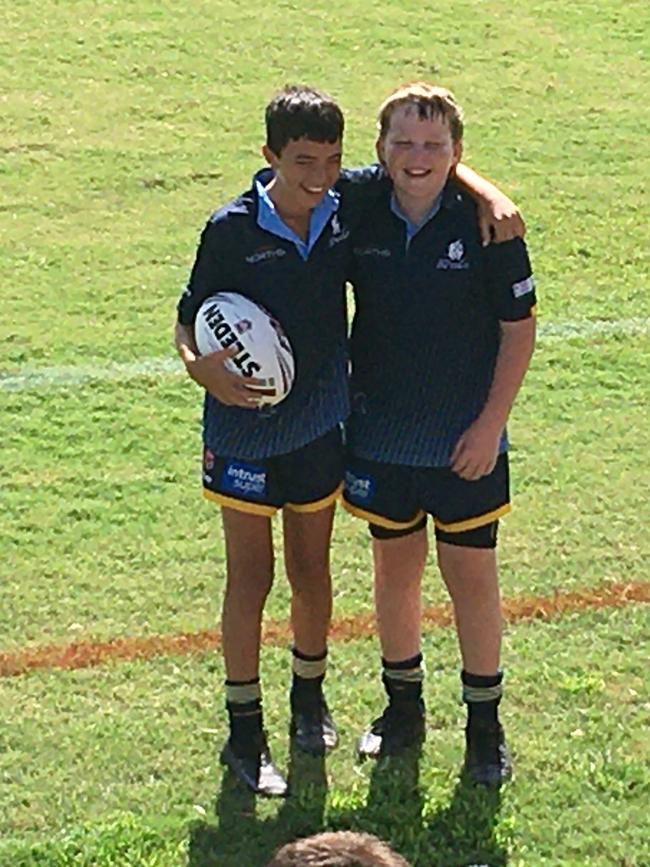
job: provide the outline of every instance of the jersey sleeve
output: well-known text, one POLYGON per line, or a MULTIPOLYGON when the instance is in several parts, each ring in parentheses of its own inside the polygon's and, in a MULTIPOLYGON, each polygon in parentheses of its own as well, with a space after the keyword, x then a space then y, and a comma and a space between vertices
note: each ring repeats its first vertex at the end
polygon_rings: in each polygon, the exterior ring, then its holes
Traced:
POLYGON ((531 315, 536 304, 535 283, 526 246, 522 239, 518 238, 506 242, 489 244, 484 250, 487 282, 490 303, 500 321, 515 321, 527 318, 531 315))
POLYGON ((179 322, 184 325, 192 325, 199 309, 204 300, 217 292, 231 289, 233 284, 229 278, 228 249, 232 254, 232 246, 229 242, 228 226, 223 222, 210 220, 202 232, 195 259, 187 285, 178 302, 177 309, 179 322))

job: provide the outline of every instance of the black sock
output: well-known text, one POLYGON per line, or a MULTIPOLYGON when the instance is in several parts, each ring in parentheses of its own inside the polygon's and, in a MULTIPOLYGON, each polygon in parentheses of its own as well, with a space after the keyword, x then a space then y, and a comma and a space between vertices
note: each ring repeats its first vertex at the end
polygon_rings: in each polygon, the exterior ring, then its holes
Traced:
POLYGON ((261 694, 259 677, 248 681, 240 681, 226 680, 226 706, 229 718, 230 730, 230 740, 235 750, 256 747, 259 743, 263 734, 263 720, 261 694))
POLYGON ((417 702, 421 700, 423 678, 424 674, 422 666, 423 655, 419 653, 408 659, 397 661, 392 661, 382 658, 382 680, 389 698, 390 702, 417 702))
POLYGON ((493 675, 478 675, 462 670, 461 677, 463 688, 463 701, 467 704, 468 720, 468 726, 481 725, 498 725, 498 708, 502 695, 502 689, 503 671, 498 671, 493 675))
POLYGON ((325 676, 327 661, 327 650, 317 655, 310 655, 302 653, 298 648, 292 647, 292 670, 291 701, 293 706, 320 701, 322 696, 322 686, 325 676))

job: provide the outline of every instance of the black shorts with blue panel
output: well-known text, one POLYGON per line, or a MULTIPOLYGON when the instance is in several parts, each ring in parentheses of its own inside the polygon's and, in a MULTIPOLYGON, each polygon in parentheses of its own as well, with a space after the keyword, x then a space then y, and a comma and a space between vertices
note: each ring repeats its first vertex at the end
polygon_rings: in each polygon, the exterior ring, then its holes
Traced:
POLYGON ((463 479, 448 467, 435 467, 427 468, 388 464, 351 456, 347 460, 344 488, 344 505, 349 512, 368 521, 373 537, 388 538, 407 535, 426 526, 426 515, 432 515, 437 539, 460 546, 493 548, 496 544, 498 520, 510 510, 508 455, 504 453, 499 456, 493 472, 473 482, 463 479))
POLYGON ((321 437, 291 452, 266 458, 217 457, 210 448, 205 446, 203 460, 203 487, 205 497, 223 506, 251 514, 270 516, 283 507, 296 512, 316 512, 334 503, 341 491, 344 459, 341 429, 337 426, 321 437))

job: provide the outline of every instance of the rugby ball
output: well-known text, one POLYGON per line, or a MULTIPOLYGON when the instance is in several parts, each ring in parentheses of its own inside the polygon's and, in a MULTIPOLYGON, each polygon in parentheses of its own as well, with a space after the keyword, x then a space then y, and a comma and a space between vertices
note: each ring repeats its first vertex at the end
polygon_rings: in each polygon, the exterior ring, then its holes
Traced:
POLYGON ((196 316, 194 331, 197 348, 202 355, 232 347, 237 353, 226 361, 226 366, 234 372, 246 378, 261 379, 263 384, 252 386, 259 393, 259 406, 279 404, 290 392, 295 376, 295 365, 293 353, 289 340, 278 322, 265 308, 243 295, 233 292, 222 292, 210 297, 203 302, 196 316))

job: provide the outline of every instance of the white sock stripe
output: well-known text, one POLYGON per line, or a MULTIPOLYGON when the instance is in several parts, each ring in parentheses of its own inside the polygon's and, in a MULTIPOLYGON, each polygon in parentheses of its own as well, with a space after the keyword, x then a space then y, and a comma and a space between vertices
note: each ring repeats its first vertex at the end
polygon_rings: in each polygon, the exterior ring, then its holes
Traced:
POLYGON ((502 683, 491 687, 473 687, 466 685, 463 686, 463 701, 466 702, 478 703, 496 700, 502 696, 502 683))
MULTIPOLYGON (((64 388, 70 386, 79 386, 98 381, 124 381, 147 376, 164 377, 185 375, 181 359, 162 357, 151 357, 136 362, 36 368, 26 368, 10 374, 0 374, 0 392, 14 392, 44 388, 64 388)), ((555 342, 571 339, 590 339, 594 337, 610 337, 642 335, 650 333, 650 318, 641 317, 616 320, 583 320, 551 322, 539 321, 538 334, 540 342, 555 342)))
POLYGON ((305 660, 293 655, 292 664, 292 669, 295 674, 304 679, 313 679, 321 676, 325 674, 327 665, 327 661, 326 657, 318 660, 305 660))
POLYGON ((229 703, 244 704, 261 699, 261 686, 258 682, 253 684, 227 684, 225 688, 226 694, 226 699, 229 703))
POLYGON ((410 669, 393 669, 389 667, 384 668, 384 673, 390 680, 405 682, 421 682, 424 678, 424 672, 422 666, 410 669))

